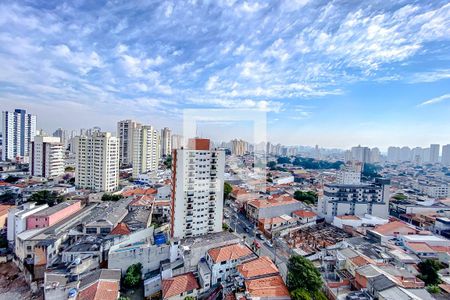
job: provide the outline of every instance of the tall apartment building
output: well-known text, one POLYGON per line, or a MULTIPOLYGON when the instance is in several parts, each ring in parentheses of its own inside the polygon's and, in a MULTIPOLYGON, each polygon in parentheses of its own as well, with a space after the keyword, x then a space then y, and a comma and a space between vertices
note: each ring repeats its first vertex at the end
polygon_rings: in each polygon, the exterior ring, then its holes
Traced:
POLYGON ((233 155, 240 156, 244 155, 248 150, 248 144, 246 141, 234 139, 234 140, 231 141, 231 151, 233 155))
POLYGON ((342 167, 337 173, 336 183, 339 184, 359 184, 361 183, 362 163, 358 162, 354 162, 356 163, 349 164, 342 167))
POLYGON ((440 149, 440 145, 438 144, 431 144, 430 147, 430 163, 435 163, 439 162, 440 149))
POLYGON ((324 184, 324 196, 319 199, 318 208, 319 212, 324 215, 327 222, 331 222, 335 216, 346 215, 351 215, 362 216, 368 214, 383 218, 387 218, 389 214, 390 180, 377 178, 375 184, 367 184, 363 183, 357 184, 324 184))
POLYGON ((352 147, 351 152, 352 160, 364 163, 369 163, 370 161, 370 148, 361 146, 355 146, 357 147, 352 147))
POLYGON ((381 162, 381 154, 379 148, 375 148, 377 147, 370 149, 370 162, 373 163, 377 163, 381 162))
POLYGON ((17 158, 29 157, 29 152, 30 142, 33 141, 36 134, 36 116, 26 113, 26 111, 22 109, 17 109, 13 112, 5 111, 2 112, 2 123, 3 143, 2 160, 14 160, 17 158))
POLYGON ((96 131, 89 135, 82 135, 75 138, 77 141, 76 161, 75 182, 77 187, 90 189, 94 191, 101 191, 110 192, 114 191, 118 188, 119 176, 119 142, 118 138, 114 137, 108 132, 100 132, 96 131))
POLYGON ((168 128, 166 127, 161 130, 161 156, 164 157, 165 157, 171 154, 172 149, 172 145, 171 130, 168 128))
POLYGON ((203 235, 205 234, 222 231, 223 205, 223 193, 225 158, 225 152, 221 150, 210 150, 210 141, 207 139, 194 139, 189 141, 188 149, 175 149, 172 155, 173 159, 172 168, 173 169, 171 207, 172 212, 171 227, 171 234, 173 238, 180 238, 203 235))
POLYGON ((133 177, 138 177, 139 174, 145 174, 153 171, 157 171, 159 162, 160 154, 160 143, 158 131, 152 126, 143 125, 133 130, 133 144, 134 146, 132 158, 133 172, 133 177))
POLYGON ((31 143, 30 164, 30 174, 33 176, 49 178, 53 178, 63 174, 64 172, 64 146, 60 141, 60 137, 52 137, 37 135, 31 143))
POLYGON ((450 144, 449 144, 442 146, 442 156, 441 161, 443 165, 450 165, 450 144))
POLYGON ((118 122, 117 127, 117 136, 119 139, 119 162, 121 166, 126 166, 132 164, 134 144, 133 136, 134 138, 134 131, 141 125, 135 121, 131 120, 124 120, 118 122))

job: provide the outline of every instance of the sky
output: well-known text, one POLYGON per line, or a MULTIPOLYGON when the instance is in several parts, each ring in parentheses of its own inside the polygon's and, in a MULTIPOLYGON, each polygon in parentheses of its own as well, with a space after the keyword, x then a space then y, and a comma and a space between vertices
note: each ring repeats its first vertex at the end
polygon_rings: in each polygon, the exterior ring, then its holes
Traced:
MULTIPOLYGON (((48 1, 2 1, 0 7, 0 110, 24 109, 38 116, 38 127, 50 132, 59 127, 74 129, 98 126, 106 130, 115 131, 117 120, 132 119, 160 128, 167 126, 180 133, 185 109, 197 109, 207 114, 208 109, 245 109, 266 114, 268 140, 289 145, 315 145, 346 148, 359 144, 384 149, 389 145, 426 146, 431 143, 450 144, 450 1, 427 1, 325 1, 317 0, 251 1, 220 0, 202 1, 48 1)), ((222 121, 215 123, 213 119, 211 126, 202 126, 200 134, 225 140, 252 132, 248 121, 244 120, 245 128, 222 121)))

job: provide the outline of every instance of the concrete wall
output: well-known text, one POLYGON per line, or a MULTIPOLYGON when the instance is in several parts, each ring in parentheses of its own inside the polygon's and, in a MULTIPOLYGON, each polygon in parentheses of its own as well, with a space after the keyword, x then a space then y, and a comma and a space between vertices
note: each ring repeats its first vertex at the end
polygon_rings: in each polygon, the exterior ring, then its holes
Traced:
POLYGON ((55 224, 65 218, 75 213, 81 209, 81 201, 77 201, 69 206, 63 208, 50 215, 44 216, 36 216, 32 215, 27 218, 27 229, 43 228, 51 226, 55 224))

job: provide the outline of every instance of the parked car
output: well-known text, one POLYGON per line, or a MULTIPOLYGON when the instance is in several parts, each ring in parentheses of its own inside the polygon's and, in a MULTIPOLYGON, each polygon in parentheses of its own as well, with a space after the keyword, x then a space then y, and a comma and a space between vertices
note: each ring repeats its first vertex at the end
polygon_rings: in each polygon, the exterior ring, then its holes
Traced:
POLYGON ((269 247, 272 248, 273 246, 272 242, 268 240, 264 243, 269 247))

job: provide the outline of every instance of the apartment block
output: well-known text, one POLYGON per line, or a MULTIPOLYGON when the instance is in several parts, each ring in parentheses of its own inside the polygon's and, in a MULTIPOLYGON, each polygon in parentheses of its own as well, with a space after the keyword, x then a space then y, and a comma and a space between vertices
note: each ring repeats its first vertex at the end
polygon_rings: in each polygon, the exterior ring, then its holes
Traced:
POLYGON ((160 154, 160 137, 157 130, 152 126, 145 125, 139 127, 134 130, 133 135, 133 141, 134 145, 132 158, 133 172, 133 177, 137 178, 140 174, 144 174, 157 171, 159 162, 160 154))
POLYGON ((36 116, 26 113, 26 111, 22 109, 17 109, 13 112, 5 111, 2 112, 2 124, 3 144, 2 155, 1 159, 4 161, 9 160, 14 160, 21 158, 28 157, 29 154, 30 144, 33 141, 36 134, 36 116))
POLYGON ((61 142, 59 137, 51 137, 38 135, 40 136, 35 136, 35 140, 31 142, 30 165, 30 172, 31 176, 43 177, 48 178, 53 178, 64 174, 64 146, 61 142))
POLYGON ((166 127, 161 130, 161 156, 164 157, 165 157, 171 154, 172 147, 172 143, 171 130, 168 128, 166 127))
POLYGON ((188 149, 175 149, 172 156, 173 160, 172 167, 172 208, 171 233, 172 237, 179 238, 202 235, 210 233, 222 231, 223 205, 223 193, 224 177, 225 155, 224 151, 218 150, 210 150, 210 141, 206 139, 195 139, 190 141, 188 149))
POLYGON ((138 122, 131 120, 125 120, 117 122, 117 136, 119 139, 119 162, 121 166, 127 166, 132 163, 134 144, 134 130, 141 126, 138 122))
POLYGON ((96 191, 112 192, 118 188, 119 176, 119 139, 113 136, 108 132, 101 132, 97 131, 89 135, 83 135, 76 137, 78 148, 76 158, 76 162, 75 183, 77 187, 89 189, 96 191))

